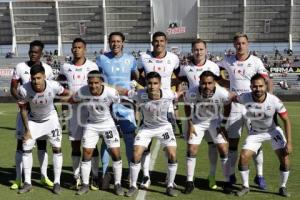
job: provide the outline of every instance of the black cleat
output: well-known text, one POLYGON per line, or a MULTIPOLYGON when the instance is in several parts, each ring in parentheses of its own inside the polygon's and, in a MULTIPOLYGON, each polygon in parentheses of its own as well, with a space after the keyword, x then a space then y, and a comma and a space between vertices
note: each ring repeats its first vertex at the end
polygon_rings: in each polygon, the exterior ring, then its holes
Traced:
POLYGON ((21 194, 29 192, 32 190, 32 185, 26 182, 25 182, 22 188, 22 190, 21 188, 18 192, 18 194, 21 194))
POLYGON ((290 193, 289 194, 286 187, 282 187, 280 188, 279 189, 279 195, 283 196, 284 197, 290 197, 291 196, 290 193))
POLYGON ((136 187, 132 186, 131 186, 127 192, 125 194, 126 197, 130 197, 134 195, 138 190, 136 187))
POLYGON ((61 188, 59 183, 55 183, 53 187, 52 193, 53 191, 54 194, 58 194, 58 196, 61 192, 61 188))
POLYGON ((239 196, 240 197, 245 195, 249 193, 250 191, 250 189, 246 187, 243 186, 240 190, 236 192, 236 196, 239 196))
POLYGON ((87 184, 82 184, 82 185, 76 193, 76 195, 82 195, 86 193, 88 193, 89 189, 89 185, 87 184))
POLYGON ((195 187, 193 181, 187 181, 186 184, 184 192, 184 194, 189 194, 193 192, 191 191, 193 191, 195 187))

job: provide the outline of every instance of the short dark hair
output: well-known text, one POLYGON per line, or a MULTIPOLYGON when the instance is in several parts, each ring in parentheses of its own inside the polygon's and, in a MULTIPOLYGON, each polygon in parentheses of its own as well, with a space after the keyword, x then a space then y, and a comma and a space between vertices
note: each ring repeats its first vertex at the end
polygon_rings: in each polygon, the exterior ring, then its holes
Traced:
POLYGON ((72 43, 72 46, 76 43, 80 42, 84 44, 85 47, 86 45, 85 39, 84 41, 82 38, 75 38, 72 43))
POLYGON ((152 41, 157 37, 161 37, 159 36, 165 37, 166 41, 167 39, 167 37, 165 33, 160 31, 158 31, 154 33, 152 37, 152 41))
POLYGON ((158 78, 159 80, 160 81, 161 81, 161 77, 159 73, 153 71, 148 73, 147 73, 146 77, 146 81, 148 81, 150 79, 154 78, 158 78))
POLYGON ((33 65, 30 70, 30 75, 33 76, 37 74, 38 73, 40 73, 45 74, 45 70, 43 66, 40 64, 36 64, 38 65, 33 65))
POLYGON ((91 78, 99 78, 102 82, 103 80, 103 76, 101 72, 97 70, 93 70, 89 72, 88 75, 88 79, 91 78))
POLYGON ((199 76, 200 80, 204 77, 213 77, 214 81, 216 79, 216 75, 212 72, 210 71, 203 71, 205 72, 201 73, 200 78, 199 76))
POLYGON ((266 85, 268 81, 267 80, 262 74, 258 73, 256 73, 256 74, 252 76, 250 82, 251 80, 251 84, 255 81, 261 79, 265 82, 266 85))
POLYGON ((109 35, 108 41, 110 42, 112 37, 112 36, 116 35, 121 37, 123 43, 125 40, 125 35, 121 32, 111 32, 109 35))
POLYGON ((203 39, 197 38, 199 39, 195 39, 192 43, 192 48, 193 48, 195 44, 202 43, 204 44, 205 48, 207 48, 207 44, 203 39))
POLYGON ((30 43, 30 48, 32 48, 34 46, 39 46, 41 49, 42 51, 44 48, 44 44, 39 40, 35 40, 30 43))
POLYGON ((248 42, 248 38, 247 34, 243 33, 236 33, 233 39, 234 43, 238 38, 245 37, 247 40, 248 42))

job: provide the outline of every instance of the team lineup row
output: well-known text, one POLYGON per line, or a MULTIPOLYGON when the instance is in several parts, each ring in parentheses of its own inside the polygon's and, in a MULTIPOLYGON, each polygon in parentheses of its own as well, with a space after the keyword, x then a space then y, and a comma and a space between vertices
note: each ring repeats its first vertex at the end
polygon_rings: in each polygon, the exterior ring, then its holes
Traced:
POLYGON ((99 137, 103 137, 104 141, 101 147, 101 159, 103 170, 101 177, 105 180, 110 157, 113 159, 114 188, 116 195, 125 195, 121 186, 122 167, 119 132, 122 132, 126 147, 126 155, 130 172, 130 186, 125 196, 132 196, 138 191, 137 180, 142 165, 144 176, 140 188, 148 188, 151 182, 149 173, 151 140, 155 137, 161 142, 167 157, 166 195, 177 196, 174 182, 177 170, 176 143, 173 127, 175 123, 181 125, 175 103, 180 98, 184 99, 187 128, 184 132, 187 144, 186 167, 187 178, 184 193, 191 193, 194 188, 194 173, 198 148, 204 135, 209 144, 209 157, 211 168, 208 179, 211 190, 218 188, 215 181, 216 161, 219 152, 225 182, 223 188, 225 193, 233 193, 232 185, 236 182, 234 171, 238 155, 237 148, 243 125, 248 129, 248 135, 241 151, 238 168, 241 174, 243 185, 235 194, 241 197, 250 191, 248 182, 249 173, 248 162, 253 155, 258 170, 255 181, 262 190, 266 188, 263 172, 262 142, 270 140, 280 162, 280 180, 279 195, 290 196, 286 188, 290 165, 288 155, 292 152, 291 137, 291 127, 287 112, 281 101, 275 96, 271 94, 272 84, 267 72, 259 58, 249 54, 247 34, 237 34, 234 38, 235 56, 226 57, 220 63, 216 64, 206 59, 207 48, 205 40, 197 39, 192 43, 193 60, 187 65, 179 66, 179 58, 173 53, 166 51, 167 37, 163 32, 156 32, 152 37, 153 52, 143 53, 137 62, 133 56, 123 53, 124 35, 119 32, 114 32, 109 35, 110 52, 97 57, 96 64, 85 58, 86 42, 78 37, 72 43, 73 60, 62 65, 58 80, 67 84, 60 84, 52 79, 53 75, 50 67, 40 61, 44 44, 37 40, 30 44, 29 54, 30 60, 19 64, 15 67, 11 83, 11 93, 17 100, 20 110, 17 123, 16 180, 10 188, 17 189, 19 194, 31 191, 32 149, 37 142, 39 160, 41 167, 41 182, 52 187, 55 194, 60 194, 60 177, 63 160, 61 150, 61 128, 53 102, 56 97, 60 95, 60 100, 72 104, 72 114, 69 123, 69 138, 71 142, 75 193, 80 195, 98 187, 99 153, 96 147, 99 137), (53 151, 54 183, 47 176, 48 159, 44 140, 49 138, 53 151), (134 107, 138 107, 142 120, 135 136, 136 124, 134 107), (276 125, 273 117, 277 113, 284 123, 284 131, 276 125), (229 76, 229 81, 222 78, 220 70, 226 70, 229 76), (136 82, 146 88, 137 90, 136 82), (176 86, 176 93, 170 89, 174 82, 176 86), (184 82, 188 84, 188 90, 182 86, 184 82), (81 160, 81 144, 83 148, 82 162, 81 160), (24 185, 22 179, 22 171, 24 171, 24 185), (172 76, 179 77, 177 82, 172 76), (229 87, 229 91, 222 86, 229 87))

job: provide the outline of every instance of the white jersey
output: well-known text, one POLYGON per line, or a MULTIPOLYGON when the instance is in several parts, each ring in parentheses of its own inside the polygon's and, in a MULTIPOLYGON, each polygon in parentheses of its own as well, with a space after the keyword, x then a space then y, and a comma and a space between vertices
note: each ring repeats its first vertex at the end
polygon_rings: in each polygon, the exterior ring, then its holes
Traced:
POLYGON ((64 88, 57 82, 52 80, 46 80, 45 85, 46 83, 46 87, 44 91, 38 93, 34 91, 31 85, 31 81, 23 85, 18 89, 18 93, 22 100, 23 103, 28 102, 30 105, 29 119, 33 121, 40 121, 50 116, 52 112, 56 112, 55 108, 54 107, 53 101, 56 96, 61 94, 64 92, 64 88))
POLYGON ((244 93, 244 94, 237 96, 237 101, 242 104, 245 105, 247 112, 246 111, 246 116, 250 121, 251 123, 250 128, 250 132, 255 134, 256 133, 263 133, 271 131, 275 129, 276 125, 273 119, 275 112, 279 113, 281 115, 285 114, 287 111, 282 102, 279 98, 269 93, 268 92, 266 98, 263 103, 258 103, 253 100, 252 95, 251 93, 244 93))
POLYGON ((237 93, 237 94, 241 94, 247 92, 251 92, 250 86, 251 82, 250 84, 251 77, 257 73, 263 74, 263 75, 267 76, 268 74, 262 62, 258 57, 251 55, 246 59, 247 60, 241 61, 237 60, 235 55, 225 57, 224 60, 217 64, 221 67, 225 69, 228 73, 230 81, 230 90, 237 93))
POLYGON ((204 65, 200 66, 195 65, 193 64, 180 66, 180 71, 178 76, 181 77, 185 77, 188 79, 189 87, 192 88, 198 86, 199 86, 200 76, 204 71, 210 71, 217 76, 220 76, 220 71, 219 66, 215 63, 209 60, 206 60, 204 65))
POLYGON ((85 85, 87 85, 87 76, 89 72, 95 70, 99 70, 97 64, 89 60, 86 60, 84 64, 79 66, 75 65, 72 61, 70 62, 64 63, 64 64, 60 69, 60 74, 64 75, 67 79, 68 85, 70 90, 74 92, 76 92, 80 88, 85 85))
MULTIPOLYGON (((30 75, 30 71, 31 67, 29 66, 28 66, 27 62, 23 62, 16 65, 13 71, 13 74, 12 79, 15 80, 20 80, 21 85, 26 83, 30 81, 31 77, 30 75)), ((43 68, 44 66, 45 71, 45 75, 47 80, 51 80, 54 78, 53 71, 51 67, 52 66, 47 65, 46 63, 42 63, 43 68)))
POLYGON ((118 103, 120 102, 120 98, 118 92, 113 88, 111 88, 107 86, 103 86, 103 91, 101 92, 103 93, 98 96, 93 96, 90 92, 88 87, 87 85, 80 88, 73 97, 76 102, 80 102, 84 103, 82 105, 86 106, 88 113, 87 123, 97 123, 106 121, 110 121, 113 122, 112 115, 111 117, 110 107, 112 103, 118 103))
POLYGON ((228 91, 224 88, 218 85, 216 85, 215 92, 212 97, 208 98, 204 98, 200 93, 199 88, 199 86, 192 88, 190 88, 185 97, 187 103, 190 103, 194 111, 193 110, 192 116, 192 120, 194 124, 205 123, 209 123, 214 120, 219 120, 221 116, 221 112, 224 104, 226 104, 230 103, 230 95, 228 91))
POLYGON ((163 58, 155 58, 152 53, 145 53, 141 55, 138 64, 138 69, 144 69, 145 73, 146 74, 150 72, 154 71, 160 74, 161 78, 161 88, 165 90, 167 90, 165 89, 171 90, 171 78, 174 70, 178 68, 179 66, 179 60, 178 56, 173 53, 169 52, 167 52, 165 57, 163 58))
POLYGON ((169 121, 168 120, 168 112, 169 108, 172 103, 172 102, 176 97, 175 93, 170 90, 161 90, 161 99, 155 100, 151 100, 148 96, 147 89, 141 89, 143 90, 138 90, 137 92, 129 94, 129 97, 136 101, 141 112, 143 117, 143 126, 147 128, 156 128, 167 125, 171 125, 169 121))

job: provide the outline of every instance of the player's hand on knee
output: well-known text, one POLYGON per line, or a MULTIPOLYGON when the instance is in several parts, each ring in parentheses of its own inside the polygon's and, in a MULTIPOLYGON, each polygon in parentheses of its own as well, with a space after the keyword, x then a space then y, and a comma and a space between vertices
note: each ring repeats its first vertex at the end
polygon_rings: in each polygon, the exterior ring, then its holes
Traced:
POLYGON ((33 139, 32 138, 30 131, 25 131, 23 135, 23 139, 22 137, 23 141, 24 142, 25 142, 29 139, 33 139))
POLYGON ((228 140, 228 134, 226 128, 221 126, 222 127, 217 128, 217 133, 222 135, 224 139, 228 140))
POLYGON ((290 142, 288 142, 285 147, 285 150, 287 154, 291 154, 292 152, 292 143, 290 142))
POLYGON ((197 135, 197 134, 193 125, 189 125, 188 128, 187 135, 188 133, 187 138, 190 139, 193 137, 193 133, 196 137, 197 135))

